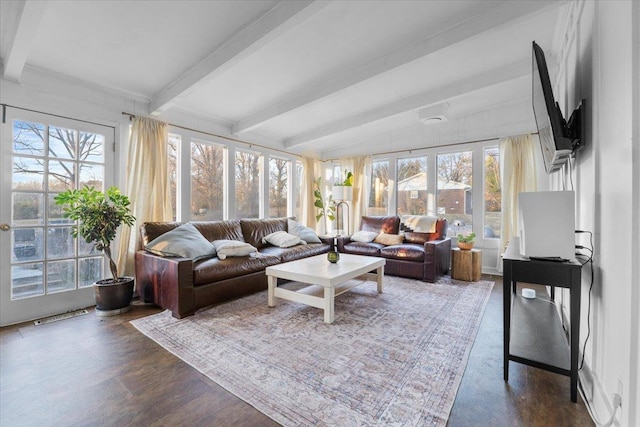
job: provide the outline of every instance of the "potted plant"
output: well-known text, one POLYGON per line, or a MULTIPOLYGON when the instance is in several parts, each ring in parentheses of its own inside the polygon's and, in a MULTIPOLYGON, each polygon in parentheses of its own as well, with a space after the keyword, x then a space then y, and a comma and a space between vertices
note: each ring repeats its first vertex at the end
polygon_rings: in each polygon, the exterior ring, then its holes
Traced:
POLYGON ((324 217, 324 232, 326 235, 327 227, 327 219, 331 221, 335 221, 335 212, 336 206, 334 201, 332 195, 325 201, 322 195, 321 186, 321 177, 318 177, 314 182, 314 195, 315 199, 314 203, 314 207, 318 208, 316 215, 316 221, 320 221, 320 219, 324 217))
POLYGON ((469 250, 473 248, 474 244, 474 239, 477 235, 473 232, 472 232, 466 236, 462 234, 458 234, 457 238, 457 242, 458 246, 461 250, 469 250))
POLYGON ((344 178, 342 181, 338 181, 334 182, 332 191, 333 199, 338 200, 345 201, 349 201, 353 199, 353 186, 354 178, 353 174, 349 171, 345 169, 344 174, 344 178))
POLYGON ((104 193, 92 187, 86 186, 79 190, 75 189, 66 191, 57 195, 54 200, 57 205, 62 205, 65 217, 79 222, 74 225, 72 232, 73 237, 82 237, 87 243, 94 244, 97 249, 103 251, 108 261, 112 278, 97 281, 94 285, 94 292, 96 303, 96 314, 101 315, 110 315, 128 311, 133 294, 134 281, 133 277, 120 277, 111 252, 111 244, 116 236, 117 229, 123 224, 130 226, 134 224, 135 219, 130 210, 130 202, 127 196, 120 193, 119 189, 115 187, 110 188, 104 193))

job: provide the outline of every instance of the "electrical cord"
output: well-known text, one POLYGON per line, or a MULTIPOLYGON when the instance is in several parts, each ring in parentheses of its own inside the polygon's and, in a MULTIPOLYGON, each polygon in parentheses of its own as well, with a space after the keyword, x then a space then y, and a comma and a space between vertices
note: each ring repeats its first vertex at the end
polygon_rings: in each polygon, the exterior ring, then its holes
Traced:
POLYGON ((576 257, 583 266, 588 263, 590 264, 590 283, 588 295, 587 329, 587 335, 584 342, 581 361, 579 371, 583 368, 586 350, 586 346, 591 334, 591 323, 590 318, 592 289, 594 285, 593 251, 593 233, 589 231, 575 230, 576 233, 589 233, 590 248, 580 245, 576 245, 576 250, 585 250, 589 252, 587 255, 576 251, 576 257), (578 257, 584 258, 582 263, 578 257))

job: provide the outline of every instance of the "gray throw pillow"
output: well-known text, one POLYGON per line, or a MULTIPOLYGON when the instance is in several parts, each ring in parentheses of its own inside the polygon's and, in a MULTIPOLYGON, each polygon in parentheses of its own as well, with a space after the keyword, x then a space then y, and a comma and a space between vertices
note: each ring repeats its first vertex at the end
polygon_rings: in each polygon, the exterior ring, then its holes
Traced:
POLYGON ((208 241, 204 237, 193 224, 187 223, 165 233, 155 239, 146 245, 145 249, 150 252, 157 255, 167 257, 181 257, 196 260, 216 256, 216 247, 208 241))
POLYGON ((310 228, 305 226, 294 220, 288 218, 288 232, 293 235, 296 236, 307 243, 322 243, 322 242, 317 235, 314 230, 310 228))

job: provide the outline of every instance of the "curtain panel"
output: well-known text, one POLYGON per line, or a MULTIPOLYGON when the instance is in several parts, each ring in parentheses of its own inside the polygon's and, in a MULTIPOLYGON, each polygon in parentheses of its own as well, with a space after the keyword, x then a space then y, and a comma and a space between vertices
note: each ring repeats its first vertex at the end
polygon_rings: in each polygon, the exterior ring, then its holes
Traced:
POLYGON ((173 221, 173 215, 169 179, 167 149, 167 124, 152 119, 141 117, 134 117, 132 124, 129 141, 128 158, 125 194, 131 199, 131 209, 137 220, 133 227, 122 227, 118 255, 118 268, 121 273, 130 276, 134 276, 134 254, 141 247, 138 230, 142 223, 152 221, 173 221))
MULTIPOLYGON (((499 255, 503 253, 510 239, 518 234, 518 193, 523 192, 537 191, 537 174, 535 158, 535 150, 538 143, 537 135, 525 135, 507 137, 500 140, 500 166, 502 193, 502 219, 499 255)), ((498 255, 497 270, 502 273, 502 259, 498 255)))

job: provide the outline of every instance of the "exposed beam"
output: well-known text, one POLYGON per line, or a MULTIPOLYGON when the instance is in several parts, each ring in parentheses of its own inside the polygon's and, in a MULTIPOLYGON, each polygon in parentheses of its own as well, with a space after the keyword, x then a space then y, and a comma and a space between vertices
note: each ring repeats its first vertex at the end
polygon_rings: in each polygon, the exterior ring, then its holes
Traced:
POLYGON ((424 92, 396 102, 352 116, 348 117, 319 128, 289 138, 284 141, 284 147, 288 149, 359 126, 409 111, 441 102, 472 92, 531 74, 531 60, 524 60, 483 73, 472 78, 452 83, 448 85, 424 92))
POLYGON ((15 27, 13 33, 7 37, 11 40, 4 63, 3 74, 4 78, 18 82, 19 81, 23 70, 34 42, 38 34, 38 30, 47 7, 47 1, 42 1, 26 0, 18 8, 15 20, 13 20, 15 27))
POLYGON ((157 114, 169 107, 176 98, 193 91, 198 84, 209 80, 233 66, 323 8, 331 2, 310 0, 290 1, 284 0, 278 4, 246 28, 211 53, 203 60, 153 96, 150 105, 151 114, 157 114))
POLYGON ((377 76, 418 59, 489 31, 504 27, 533 14, 539 13, 549 9, 558 7, 567 1, 529 1, 525 2, 511 1, 458 24, 432 37, 423 40, 402 50, 358 66, 340 73, 336 77, 324 80, 306 89, 298 91, 294 97, 283 100, 265 109, 237 122, 233 129, 233 134, 238 134, 252 130, 268 121, 322 99, 359 83, 377 76))

